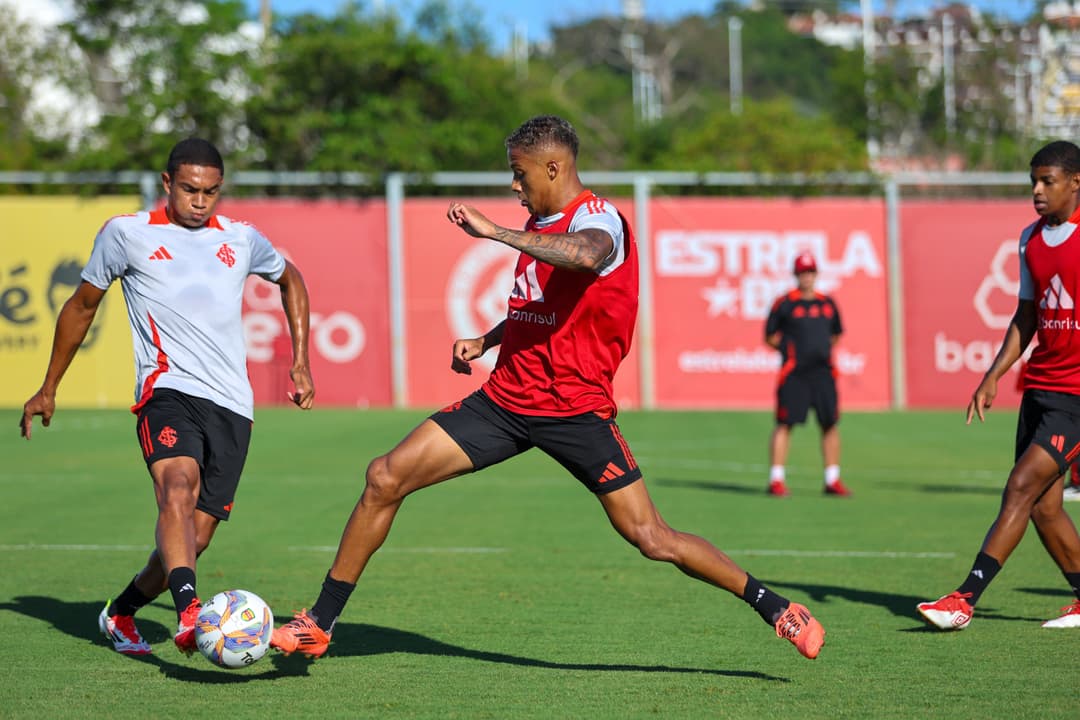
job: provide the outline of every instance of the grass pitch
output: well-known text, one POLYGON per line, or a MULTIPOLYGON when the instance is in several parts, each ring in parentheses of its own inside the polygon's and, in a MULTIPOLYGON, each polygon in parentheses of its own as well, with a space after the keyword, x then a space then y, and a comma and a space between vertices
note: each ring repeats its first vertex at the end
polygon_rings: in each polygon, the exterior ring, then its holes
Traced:
MULTIPOLYGON (((371 562, 336 631, 330 655, 316 662, 274 654, 241 671, 218 670, 200 656, 184 657, 170 645, 176 620, 167 594, 140 613, 139 624, 155 653, 142 661, 114 654, 97 632, 96 617, 105 599, 119 592, 144 561, 153 540, 153 499, 129 412, 61 410, 48 430, 38 426, 30 444, 16 436, 17 410, 9 409, 10 429, 0 440, 0 630, 8 645, 0 672, 0 718, 72 717, 629 718, 1074 718, 1080 715, 1080 689, 1074 677, 1080 630, 1044 630, 1038 625, 1072 600, 1065 582, 1031 531, 984 597, 969 629, 958 633, 933 632, 918 619, 913 605, 954 589, 966 573, 995 512, 1011 459, 1015 414, 996 407, 983 427, 965 427, 960 413, 849 413, 843 418, 844 480, 854 491, 853 499, 823 497, 816 427, 795 430, 788 474, 793 497, 781 501, 764 495, 769 417, 766 413, 626 412, 619 419, 663 516, 675 527, 705 536, 777 591, 810 606, 829 632, 820 659, 807 662, 738 599, 641 557, 612 531, 597 502, 556 464, 536 450, 502 465, 422 491, 406 501, 387 543, 371 562)), ((201 596, 234 587, 249 588, 268 600, 280 621, 314 601, 371 457, 386 450, 425 416, 422 412, 259 409, 251 452, 233 515, 198 565, 201 596)))

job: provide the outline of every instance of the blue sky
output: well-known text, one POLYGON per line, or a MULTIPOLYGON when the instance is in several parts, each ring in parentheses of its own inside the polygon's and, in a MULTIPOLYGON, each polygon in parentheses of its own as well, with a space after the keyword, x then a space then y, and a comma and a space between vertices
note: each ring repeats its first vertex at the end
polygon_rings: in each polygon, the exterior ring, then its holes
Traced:
MULTIPOLYGON (((549 26, 566 24, 600 16, 616 16, 621 14, 622 0, 593 0, 589 3, 578 0, 534 0, 509 3, 504 0, 450 0, 456 8, 470 7, 480 13, 481 24, 487 29, 495 47, 504 47, 515 26, 521 23, 532 42, 547 40, 549 26)), ((690 13, 705 14, 712 13, 716 0, 641 0, 648 18, 658 21, 668 21, 690 13)), ((342 3, 338 0, 270 0, 273 11, 277 14, 287 15, 303 12, 333 13, 342 3)), ((1032 0, 976 0, 970 4, 986 12, 1009 17, 1017 17, 1030 11, 1032 0)), ((917 15, 947 3, 930 0, 896 0, 893 4, 898 16, 917 15)), ((360 4, 365 8, 380 7, 394 8, 403 15, 410 16, 422 4, 422 0, 366 0, 360 4)), ((875 13, 885 12, 885 0, 871 0, 875 13)), ((261 0, 246 0, 254 15, 258 10, 261 0)))

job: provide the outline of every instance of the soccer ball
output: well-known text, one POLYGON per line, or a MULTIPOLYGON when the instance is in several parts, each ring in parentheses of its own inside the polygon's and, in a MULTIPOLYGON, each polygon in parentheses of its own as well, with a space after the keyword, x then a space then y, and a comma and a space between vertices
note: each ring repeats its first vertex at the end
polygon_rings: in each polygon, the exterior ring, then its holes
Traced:
POLYGON ((204 604, 198 617, 195 629, 196 644, 202 654, 213 663, 224 668, 238 668, 247 666, 259 660, 268 650, 273 627, 273 615, 268 605, 257 595, 249 591, 236 589, 219 593, 204 604))

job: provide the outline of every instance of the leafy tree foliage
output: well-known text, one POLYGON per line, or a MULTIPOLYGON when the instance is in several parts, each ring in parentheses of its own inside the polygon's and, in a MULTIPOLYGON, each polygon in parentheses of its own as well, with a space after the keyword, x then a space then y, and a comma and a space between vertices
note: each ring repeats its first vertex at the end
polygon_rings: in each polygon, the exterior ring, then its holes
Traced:
POLYGON ((159 168, 178 137, 197 134, 216 142, 227 152, 244 149, 246 137, 245 119, 239 99, 248 93, 257 43, 241 31, 247 18, 243 0, 208 0, 204 2, 180 4, 167 0, 86 0, 76 4, 76 16, 62 28, 86 59, 84 67, 102 113, 101 121, 70 164, 76 167, 96 169, 159 168))
POLYGON ((741 115, 719 112, 713 114, 696 130, 682 134, 673 145, 673 152, 667 157, 678 160, 669 169, 690 169, 704 171, 798 172, 819 173, 865 167, 865 150, 851 131, 835 124, 824 115, 810 116, 800 113, 788 98, 761 102, 749 101, 741 115))
POLYGON ((453 0, 426 0, 408 19, 396 11, 367 11, 358 3, 345 4, 333 16, 308 14, 279 17, 267 39, 247 14, 243 0, 79 0, 51 47, 33 46, 13 19, 0 16, 0 168, 155 169, 178 137, 198 133, 216 142, 229 155, 230 167, 291 170, 430 173, 439 170, 505 170, 503 139, 523 119, 544 112, 570 117, 582 137, 582 166, 589 169, 671 169, 811 172, 866 169, 868 138, 904 154, 929 157, 959 152, 973 168, 1014 168, 1025 151, 1013 108, 994 82, 1017 59, 993 48, 956 66, 956 129, 946 132, 943 87, 902 44, 879 47, 868 84, 861 52, 827 46, 789 30, 790 14, 816 8, 834 12, 840 0, 767 0, 755 12, 735 0, 720 0, 711 13, 688 15, 670 24, 602 18, 554 27, 551 46, 533 48, 526 64, 494 52, 470 7, 453 0), (61 81, 101 118, 82 134, 46 133, 32 113, 30 98, 43 77, 61 81), (741 20, 742 113, 733 115, 729 20, 741 20), (643 79, 655 90, 661 118, 647 120, 635 102, 634 83, 643 79))
POLYGON ((419 29, 407 29, 395 14, 366 18, 356 6, 346 6, 334 17, 303 15, 286 20, 264 70, 260 90, 247 105, 248 124, 260 150, 253 164, 274 169, 352 170, 379 173, 392 170, 420 172, 505 166, 505 158, 500 156, 503 138, 521 114, 513 68, 499 60, 493 60, 475 28, 453 24, 450 17, 428 10, 419 29))

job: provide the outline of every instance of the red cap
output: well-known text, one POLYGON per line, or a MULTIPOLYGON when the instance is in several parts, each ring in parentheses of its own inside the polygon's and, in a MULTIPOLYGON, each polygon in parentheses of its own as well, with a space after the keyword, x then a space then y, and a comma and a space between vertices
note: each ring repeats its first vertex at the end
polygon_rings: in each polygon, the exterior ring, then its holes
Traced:
POLYGON ((809 251, 801 253, 795 260, 794 265, 794 273, 797 274, 804 272, 816 272, 817 270, 815 259, 809 251))

